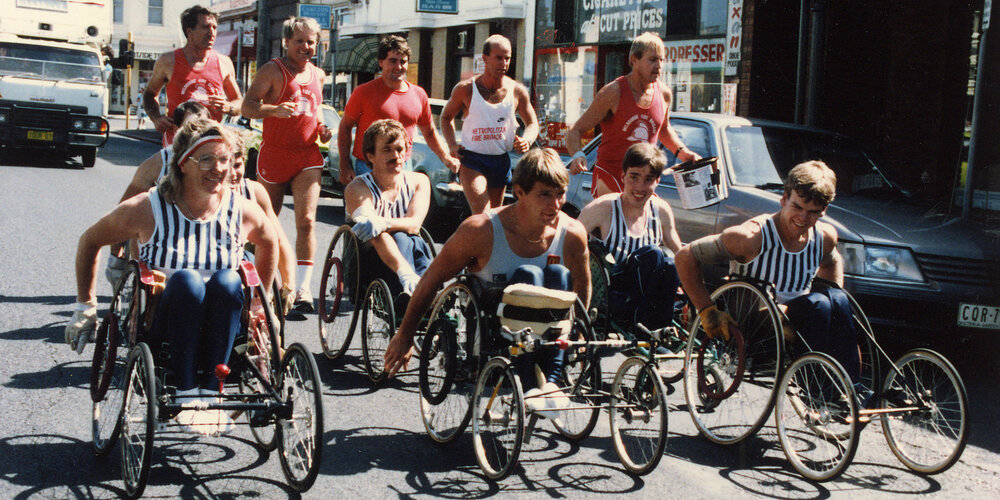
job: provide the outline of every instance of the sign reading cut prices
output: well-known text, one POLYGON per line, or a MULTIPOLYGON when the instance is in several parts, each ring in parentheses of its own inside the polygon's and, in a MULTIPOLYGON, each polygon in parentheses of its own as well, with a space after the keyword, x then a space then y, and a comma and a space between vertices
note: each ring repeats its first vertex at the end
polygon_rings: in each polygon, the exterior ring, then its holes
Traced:
POLYGON ((419 12, 454 14, 458 14, 458 0, 417 0, 417 4, 416 11, 419 12))
POLYGON ((315 19, 319 24, 321 29, 326 30, 330 29, 331 25, 332 5, 305 4, 301 3, 298 6, 298 17, 307 17, 315 19))
POLYGON ((728 4, 727 19, 727 36, 726 41, 725 76, 733 76, 738 74, 739 64, 741 57, 741 44, 742 24, 741 20, 742 16, 743 0, 729 0, 728 4))
POLYGON ((620 42, 626 42, 645 32, 654 32, 662 38, 666 35, 667 0, 581 0, 578 4, 577 14, 580 31, 577 35, 577 43, 582 44, 620 42))

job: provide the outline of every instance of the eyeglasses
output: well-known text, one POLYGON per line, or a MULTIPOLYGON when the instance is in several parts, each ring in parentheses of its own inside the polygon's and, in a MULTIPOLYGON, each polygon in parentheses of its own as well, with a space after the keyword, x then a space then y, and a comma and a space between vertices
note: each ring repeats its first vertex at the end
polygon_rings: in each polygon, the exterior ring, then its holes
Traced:
POLYGON ((188 159, 197 162, 199 170, 210 170, 217 164, 229 167, 233 162, 233 156, 229 155, 220 157, 211 154, 207 154, 196 158, 192 157, 188 159))

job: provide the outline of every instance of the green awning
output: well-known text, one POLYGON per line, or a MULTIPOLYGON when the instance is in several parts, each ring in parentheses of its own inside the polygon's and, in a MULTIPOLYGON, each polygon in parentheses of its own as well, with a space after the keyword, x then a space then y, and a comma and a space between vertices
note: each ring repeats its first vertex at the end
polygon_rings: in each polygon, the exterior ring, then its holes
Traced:
POLYGON ((377 62, 377 57, 379 37, 375 36, 338 40, 335 65, 338 72, 355 72, 378 73, 380 69, 377 62))

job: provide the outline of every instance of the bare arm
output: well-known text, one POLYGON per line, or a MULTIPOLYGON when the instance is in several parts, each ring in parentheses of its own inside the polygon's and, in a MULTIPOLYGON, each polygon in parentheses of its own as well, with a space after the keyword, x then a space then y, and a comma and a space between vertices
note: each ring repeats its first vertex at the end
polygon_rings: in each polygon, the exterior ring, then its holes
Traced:
POLYGON ((843 276, 843 262, 837 247, 838 236, 835 228, 828 224, 818 222, 817 225, 821 224, 820 228, 823 234, 824 252, 824 257, 821 262, 818 270, 816 276, 836 283, 842 287, 844 283, 843 276))
POLYGON ((441 114, 441 132, 448 147, 451 154, 454 156, 458 156, 458 144, 456 138, 454 124, 454 119, 465 112, 468 106, 468 102, 471 97, 472 80, 458 82, 454 88, 450 98, 443 110, 441 114))
MULTIPOLYGON (((675 256, 675 264, 683 289, 694 306, 699 312, 712 303, 708 289, 705 285, 700 263, 693 254, 690 243, 681 248, 675 256)), ((740 262, 746 262, 753 258, 759 251, 761 243, 760 226, 749 221, 737 226, 728 228, 719 235, 723 247, 732 258, 740 262)))
POLYGON ((669 88, 664 88, 663 96, 665 108, 664 122, 660 128, 658 140, 682 162, 695 161, 701 158, 698 154, 686 148, 686 147, 669 122, 669 111, 672 100, 672 94, 669 88))
POLYGON ((241 108, 241 94, 236 79, 234 67, 232 61, 229 57, 218 57, 223 80, 223 91, 226 96, 209 96, 209 108, 223 114, 238 115, 241 108))
POLYGON ((567 229, 563 253, 565 265, 570 272, 573 284, 573 290, 580 299, 586 309, 588 309, 591 291, 591 279, 589 261, 589 252, 587 242, 587 233, 579 222, 570 220, 567 229))
POLYGON ((410 234, 418 234, 429 210, 430 200, 430 186, 428 176, 417 173, 403 174, 407 176, 408 181, 416 184, 413 197, 410 202, 408 211, 405 217, 388 219, 388 232, 404 231, 410 234))
POLYGON ((595 229, 599 229, 599 234, 602 239, 606 237, 610 228, 610 204, 616 195, 605 195, 587 204, 582 210, 577 219, 584 227, 586 233, 589 234, 593 233, 595 229))
POLYGON ((296 104, 292 102, 266 104, 274 101, 278 98, 277 85, 283 80, 280 70, 272 61, 262 66, 255 77, 242 102, 241 114, 252 119, 261 119, 267 117, 289 118, 296 108, 296 104))
POLYGON ((249 185, 253 191, 255 200, 275 229, 278 239, 278 263, 277 267, 282 279, 282 283, 291 286, 295 285, 296 257, 295 251, 283 229, 271 205, 266 189, 258 182, 250 180, 249 185))
POLYGON ((162 151, 157 151, 139 165, 130 183, 127 187, 120 200, 122 202, 136 195, 147 191, 156 184, 162 164, 162 151))
POLYGON ((143 92, 143 107, 157 131, 163 133, 170 131, 175 131, 177 127, 169 118, 160 113, 160 105, 158 98, 160 92, 168 81, 173 71, 174 57, 173 52, 166 52, 159 57, 154 65, 153 73, 143 92))
POLYGON ((255 245, 254 264, 265 290, 269 290, 275 274, 279 243, 276 230, 258 205, 240 196, 239 200, 242 205, 242 222, 247 229, 247 239, 255 245))
POLYGON ((337 145, 339 154, 339 164, 340 168, 339 181, 346 186, 352 181, 355 175, 352 163, 352 136, 353 130, 358 122, 357 118, 345 112, 340 122, 338 133, 337 145))
POLYGON ((461 163, 449 152, 450 150, 445 150, 441 141, 441 137, 438 132, 432 120, 429 125, 419 126, 420 130, 428 146, 442 161, 446 167, 453 172, 458 172, 461 163))
POLYGON ((517 83, 514 88, 515 96, 517 103, 517 112, 524 123, 524 129, 521 137, 515 137, 514 144, 514 150, 519 153, 526 153, 537 138, 539 130, 539 125, 536 113, 531 103, 530 97, 526 88, 522 84, 517 83))
POLYGON ((654 204, 658 207, 663 240, 660 245, 665 246, 676 254, 681 248, 682 244, 676 229, 675 220, 670 205, 665 201, 656 197, 654 204))
POLYGON ((95 280, 98 264, 98 253, 103 246, 135 238, 147 237, 151 234, 154 223, 151 206, 147 195, 141 194, 120 204, 87 229, 80 238, 75 261, 75 270, 77 282, 77 301, 82 302, 92 302, 96 300, 96 284, 95 280))
MULTIPOLYGON (((612 82, 601 89, 589 107, 577 121, 571 126, 566 135, 566 146, 569 153, 573 156, 582 149, 582 134, 591 130, 603 120, 614 113, 620 92, 616 83, 612 82)), ((586 158, 576 157, 569 163, 569 171, 574 174, 587 170, 586 158)))

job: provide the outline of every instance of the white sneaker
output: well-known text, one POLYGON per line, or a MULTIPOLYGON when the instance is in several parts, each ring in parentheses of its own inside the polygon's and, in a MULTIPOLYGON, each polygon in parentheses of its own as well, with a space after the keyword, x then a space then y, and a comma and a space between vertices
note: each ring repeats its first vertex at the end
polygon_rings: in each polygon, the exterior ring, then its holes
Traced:
POLYGON ((561 421, 564 414, 564 409, 569 407, 570 401, 568 397, 559 388, 555 383, 549 382, 542 386, 543 393, 546 393, 545 401, 547 410, 542 412, 542 415, 554 420, 561 421))
POLYGON ((541 416, 546 416, 544 411, 547 407, 546 396, 539 396, 544 392, 538 387, 527 390, 524 394, 524 399, 526 407, 531 411, 541 416))
POLYGON ((309 289, 307 288, 301 288, 296 293, 296 297, 293 304, 293 309, 305 313, 310 313, 314 311, 313 298, 309 289))

